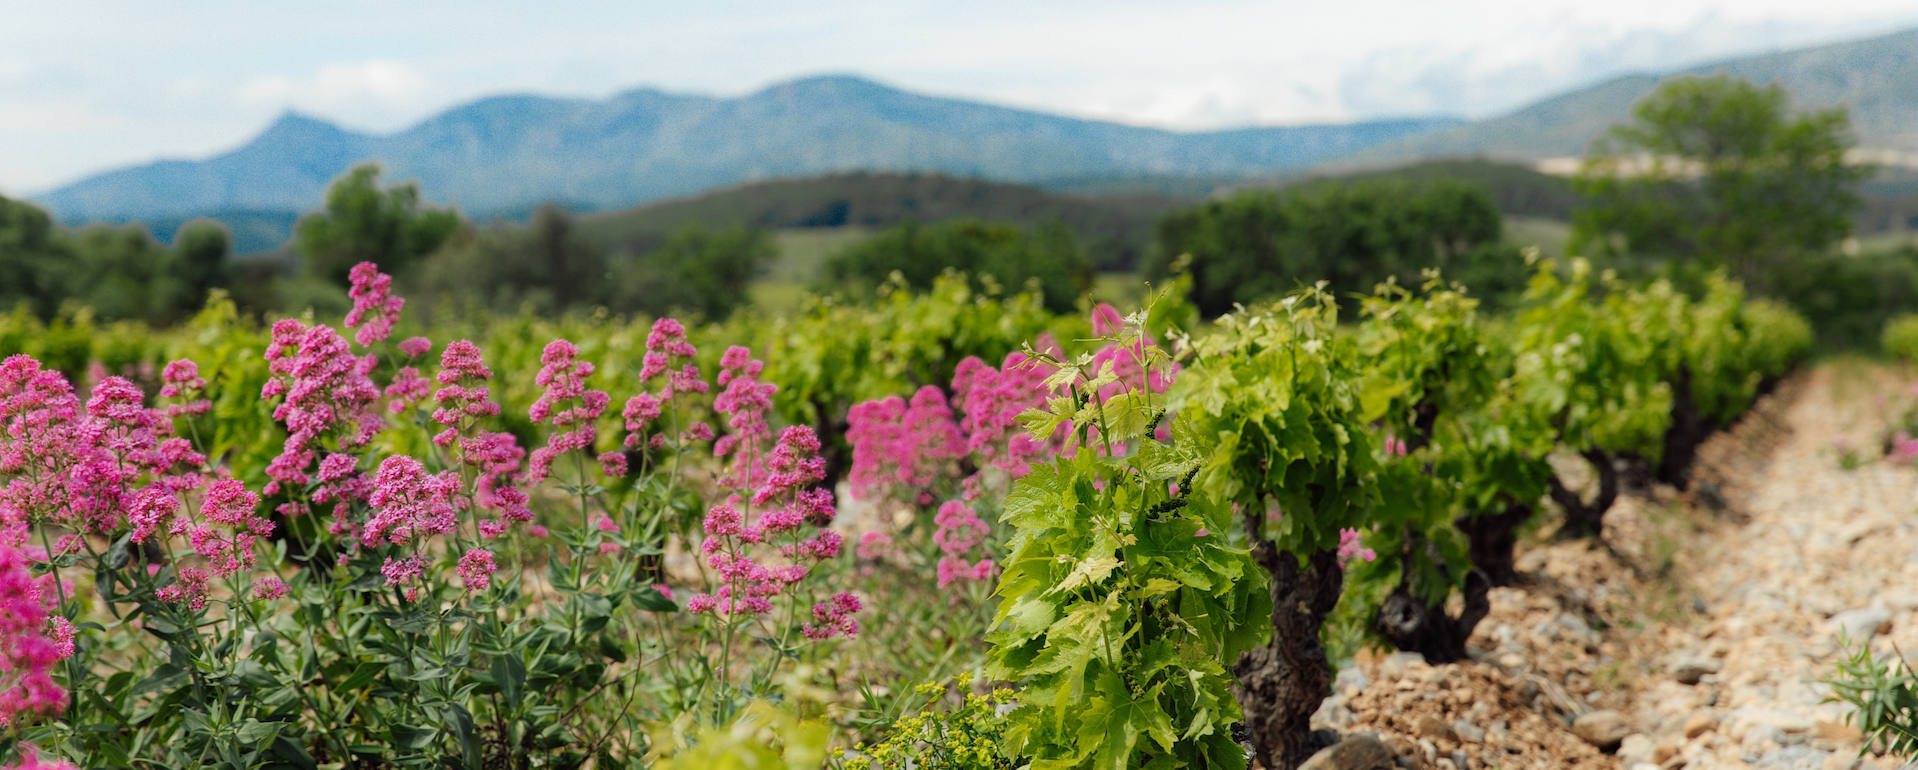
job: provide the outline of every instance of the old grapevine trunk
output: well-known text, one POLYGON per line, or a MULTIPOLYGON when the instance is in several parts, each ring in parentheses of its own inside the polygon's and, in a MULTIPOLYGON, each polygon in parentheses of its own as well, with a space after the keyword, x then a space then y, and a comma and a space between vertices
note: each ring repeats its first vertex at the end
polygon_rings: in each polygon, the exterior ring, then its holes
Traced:
POLYGON ((1309 718, 1331 692, 1332 670, 1318 636, 1324 619, 1337 603, 1344 576, 1333 551, 1318 551, 1302 566, 1294 555, 1282 552, 1261 534, 1257 515, 1247 513, 1243 518, 1254 558, 1270 576, 1273 636, 1269 645, 1246 652, 1234 667, 1238 695, 1259 761, 1269 770, 1292 770, 1317 751, 1310 728, 1309 718))
POLYGON ((1682 491, 1688 487, 1692 464, 1699 448, 1717 427, 1700 412, 1692 394, 1693 376, 1688 366, 1680 365, 1672 383, 1673 403, 1671 411, 1671 423, 1665 435, 1663 450, 1656 478, 1682 491))
POLYGON ((1598 480, 1598 491, 1593 501, 1587 504, 1576 492, 1566 487, 1555 476, 1549 480, 1550 498, 1564 510, 1565 523, 1562 533, 1569 537, 1595 537, 1602 534, 1603 518, 1618 496, 1619 475, 1612 457, 1603 451, 1587 450, 1579 453, 1593 468, 1598 480))
POLYGON ((1534 512, 1533 506, 1527 503, 1510 502, 1504 511, 1494 514, 1460 517, 1455 524, 1467 538, 1469 558, 1474 567, 1485 575, 1491 586, 1512 586, 1518 581, 1514 555, 1518 529, 1530 519, 1534 512))

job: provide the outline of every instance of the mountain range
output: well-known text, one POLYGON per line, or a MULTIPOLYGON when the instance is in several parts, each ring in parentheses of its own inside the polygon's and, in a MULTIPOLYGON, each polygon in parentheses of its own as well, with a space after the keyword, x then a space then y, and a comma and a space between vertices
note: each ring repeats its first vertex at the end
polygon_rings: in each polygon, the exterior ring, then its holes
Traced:
POLYGON ((180 222, 198 216, 235 216, 248 223, 241 251, 271 248, 300 212, 320 207, 328 183, 360 161, 379 161, 388 180, 417 180, 429 202, 457 205, 473 218, 519 217, 548 201, 575 211, 611 210, 761 180, 861 171, 942 173, 1077 191, 1160 180, 1266 179, 1316 168, 1390 164, 1417 158, 1481 155, 1527 160, 1577 155, 1665 76, 1723 71, 1787 87, 1799 108, 1848 105, 1861 148, 1918 153, 1918 28, 1875 38, 1709 63, 1678 72, 1617 78, 1533 103, 1508 114, 1470 123, 1441 117, 1201 132, 1180 132, 1069 117, 912 93, 852 75, 808 77, 728 99, 639 88, 600 101, 519 94, 487 98, 448 110, 395 134, 373 135, 347 130, 316 117, 288 112, 243 147, 203 160, 170 160, 108 171, 31 197, 66 224, 142 221, 164 239, 180 222))
POLYGON ((1509 159, 1529 160, 1582 155, 1592 141, 1629 116, 1632 105, 1667 78, 1725 73, 1760 83, 1777 83, 1789 93, 1794 109, 1810 110, 1841 106, 1849 108, 1853 133, 1861 148, 1918 156, 1918 27, 1886 35, 1783 52, 1714 61, 1657 76, 1645 74, 1621 76, 1536 102, 1502 116, 1448 127, 1363 149, 1342 160, 1353 163, 1378 163, 1422 158, 1480 155, 1509 159))
POLYGON ((1308 167, 1372 145, 1454 123, 1442 118, 1186 133, 1072 118, 911 93, 854 76, 821 76, 781 83, 735 99, 634 90, 600 101, 518 95, 489 98, 454 108, 395 134, 380 137, 351 132, 313 117, 288 112, 245 146, 202 161, 166 161, 106 172, 33 197, 66 222, 172 217, 223 210, 310 209, 321 204, 326 184, 358 161, 379 160, 389 179, 418 180, 427 199, 458 205, 473 216, 522 212, 544 201, 579 209, 616 208, 753 180, 848 171, 929 171, 1029 183, 1116 176, 1166 176, 1271 173, 1308 167))

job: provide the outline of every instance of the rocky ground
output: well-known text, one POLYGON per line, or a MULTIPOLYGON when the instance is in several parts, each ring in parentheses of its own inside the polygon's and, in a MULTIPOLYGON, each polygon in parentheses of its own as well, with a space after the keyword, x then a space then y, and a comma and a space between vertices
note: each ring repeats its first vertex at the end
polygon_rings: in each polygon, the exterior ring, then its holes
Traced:
POLYGON ((1521 586, 1493 589, 1493 610, 1474 632, 1471 661, 1435 668, 1413 654, 1365 655, 1343 671, 1315 726, 1336 729, 1347 741, 1307 765, 1318 769, 1386 766, 1373 738, 1390 751, 1391 765, 1416 768, 1901 768, 1901 760, 1873 752, 1847 720, 1847 706, 1825 702, 1843 633, 1883 653, 1918 649, 1918 468, 1877 458, 1886 431, 1912 401, 1908 377, 1884 368, 1840 361, 1789 381, 1735 428, 1707 444, 1687 493, 1654 486, 1623 497, 1608 515, 1604 543, 1553 541, 1546 531, 1520 545, 1521 586), (1838 460, 1842 447, 1862 448, 1866 464, 1846 471, 1838 460))

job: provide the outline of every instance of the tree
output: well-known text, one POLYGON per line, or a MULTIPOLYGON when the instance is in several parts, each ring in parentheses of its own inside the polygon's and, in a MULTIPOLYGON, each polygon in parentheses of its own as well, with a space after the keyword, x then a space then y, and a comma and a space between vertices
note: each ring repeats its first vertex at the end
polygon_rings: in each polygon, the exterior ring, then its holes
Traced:
POLYGON ((330 186, 324 210, 303 216, 296 226, 296 243, 309 275, 343 285, 352 266, 362 261, 373 261, 389 274, 401 275, 427 254, 431 253, 465 225, 456 210, 423 207, 417 185, 408 183, 382 189, 378 182, 380 170, 376 163, 357 166, 330 186))
POLYGON ((17 304, 25 303, 35 315, 43 319, 51 317, 57 308, 62 295, 59 276, 67 271, 62 266, 66 260, 53 236, 52 220, 44 211, 28 203, 0 197, 0 277, 0 311, 10 310, 17 304))
POLYGON ((1791 116, 1786 92, 1776 84, 1760 88, 1744 79, 1722 76, 1677 78, 1662 85, 1635 107, 1632 123, 1615 127, 1597 144, 1574 182, 1589 203, 1575 212, 1570 249, 1595 256, 1687 260, 1699 267, 1727 266, 1749 284, 1769 289, 1780 267, 1822 250, 1850 234, 1853 216, 1861 204, 1854 187, 1870 170, 1845 163, 1844 154, 1852 144, 1847 113, 1843 107, 1791 116))
POLYGON ((213 220, 197 220, 184 225, 175 237, 175 262, 189 302, 195 307, 204 300, 211 289, 227 285, 231 248, 231 241, 226 227, 213 220))
POLYGON ((824 291, 849 290, 856 294, 871 291, 897 273, 915 290, 929 289, 936 278, 949 269, 967 273, 977 286, 985 275, 1014 290, 1020 289, 1029 281, 1037 281, 1046 306, 1057 312, 1071 311, 1081 294, 1090 289, 1094 271, 1071 228, 1057 221, 1046 221, 1027 231, 1012 225, 957 218, 924 226, 909 220, 830 257, 825 267, 824 291))
POLYGON ((66 239, 73 257, 65 295, 82 301, 101 319, 142 319, 160 321, 171 320, 177 311, 191 304, 174 254, 158 245, 142 225, 117 226, 96 225, 85 228, 66 239))
POLYGON ((612 262, 611 283, 617 288, 608 305, 618 311, 634 310, 655 315, 690 312, 711 320, 723 319, 748 301, 747 291, 750 283, 777 252, 767 231, 738 226, 715 230, 693 223, 673 233, 663 244, 639 254, 612 262))
POLYGON ((1489 192, 1475 184, 1443 180, 1424 183, 1380 182, 1317 185, 1279 193, 1254 191, 1168 214, 1159 224, 1155 251, 1145 267, 1148 277, 1168 276, 1180 255, 1189 255, 1193 302, 1208 316, 1228 312, 1237 301, 1248 303, 1327 280, 1336 295, 1366 291, 1391 276, 1415 285, 1422 269, 1436 266, 1449 275, 1503 287, 1523 280, 1520 258, 1508 248, 1499 249, 1503 218, 1489 192))

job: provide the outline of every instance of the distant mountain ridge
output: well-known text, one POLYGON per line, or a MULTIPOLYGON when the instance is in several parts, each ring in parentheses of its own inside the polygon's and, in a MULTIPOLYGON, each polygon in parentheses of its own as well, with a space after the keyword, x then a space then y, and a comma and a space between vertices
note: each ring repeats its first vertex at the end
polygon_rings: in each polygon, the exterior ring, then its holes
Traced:
POLYGON ((186 217, 228 210, 310 210, 321 205, 326 184, 358 162, 378 160, 389 178, 418 180, 428 200, 455 204, 474 216, 523 211, 548 200, 586 209, 613 209, 757 180, 855 171, 932 172, 1033 184, 1062 179, 1274 173, 1303 168, 1371 146, 1450 125, 1456 120, 1437 118, 1186 133, 1075 118, 912 93, 858 77, 839 75, 797 79, 732 99, 639 89, 599 101, 515 95, 487 98, 448 110, 395 134, 376 136, 347 131, 317 118, 288 112, 246 145, 200 161, 171 160, 109 171, 32 197, 65 223, 186 217))
POLYGON ((1781 52, 1719 60, 1660 75, 1625 75, 1539 101, 1502 116, 1457 125, 1376 145, 1335 161, 1335 165, 1386 163, 1433 157, 1480 155, 1509 160, 1529 160, 1584 155, 1591 143, 1613 125, 1629 121, 1632 106, 1667 77, 1723 73, 1740 76, 1760 84, 1776 82, 1789 92, 1794 109, 1809 110, 1844 105, 1850 110, 1853 131, 1860 148, 1918 154, 1918 27, 1880 36, 1781 52))

